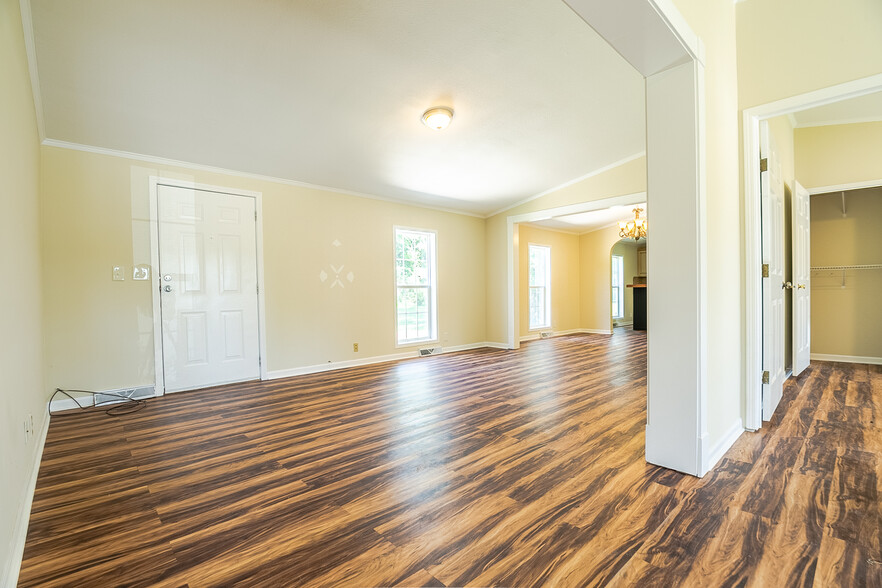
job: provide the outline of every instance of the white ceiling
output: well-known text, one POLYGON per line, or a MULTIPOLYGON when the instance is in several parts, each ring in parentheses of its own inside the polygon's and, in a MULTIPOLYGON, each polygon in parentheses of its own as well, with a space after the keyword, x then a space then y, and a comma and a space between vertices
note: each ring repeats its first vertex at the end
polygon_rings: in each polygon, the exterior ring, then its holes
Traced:
POLYGON ((238 2, 231 0, 31 0, 40 90, 47 138, 236 170, 484 215, 646 150, 643 77, 560 0, 445 0, 319 0, 238 2), (424 109, 438 105, 452 106, 455 117, 447 131, 431 131, 419 122, 424 109))
POLYGON ((635 205, 620 206, 563 216, 525 223, 534 226, 579 234, 589 232, 616 224, 620 221, 634 218, 633 209, 638 207, 642 209, 640 218, 646 218, 646 203, 633 204, 635 205))
POLYGON ((807 127, 877 121, 882 121, 882 91, 842 101, 793 113, 796 127, 807 127))

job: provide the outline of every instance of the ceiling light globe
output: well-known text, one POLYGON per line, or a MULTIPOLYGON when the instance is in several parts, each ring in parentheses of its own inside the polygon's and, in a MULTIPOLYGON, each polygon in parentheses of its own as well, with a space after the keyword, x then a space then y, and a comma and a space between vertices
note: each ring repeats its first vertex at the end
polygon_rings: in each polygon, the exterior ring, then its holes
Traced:
POLYGON ((450 123, 453 116, 453 112, 451 109, 444 107, 438 107, 427 110, 423 115, 422 118, 423 123, 428 127, 437 130, 444 130, 450 123))

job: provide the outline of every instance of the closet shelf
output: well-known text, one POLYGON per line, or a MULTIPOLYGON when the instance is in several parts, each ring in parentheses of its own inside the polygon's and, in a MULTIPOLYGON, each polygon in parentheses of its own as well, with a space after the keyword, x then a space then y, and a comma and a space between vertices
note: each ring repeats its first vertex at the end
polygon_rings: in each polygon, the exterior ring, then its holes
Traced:
POLYGON ((810 267, 811 271, 830 271, 853 270, 865 270, 882 269, 882 264, 867 264, 863 265, 846 265, 824 266, 810 267))

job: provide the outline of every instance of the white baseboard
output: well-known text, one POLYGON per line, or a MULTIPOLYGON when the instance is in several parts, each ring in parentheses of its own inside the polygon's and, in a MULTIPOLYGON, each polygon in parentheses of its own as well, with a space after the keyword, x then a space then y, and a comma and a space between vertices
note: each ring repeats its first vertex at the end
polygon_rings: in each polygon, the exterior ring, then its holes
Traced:
POLYGON ((742 419, 738 418, 732 425, 728 431, 715 443, 713 447, 707 447, 707 443, 702 443, 702 448, 708 448, 703 457, 702 470, 702 476, 716 466, 725 453, 730 449, 744 431, 742 419))
POLYGON ((850 363, 865 364, 882 365, 882 357, 858 356, 837 355, 827 354, 822 354, 810 353, 810 360, 826 361, 850 363))
POLYGON ((631 326, 633 325, 633 321, 618 321, 614 323, 614 326, 617 327, 631 326))
MULTIPOLYGON (((68 410, 93 406, 95 397, 93 394, 79 394, 75 392, 70 392, 77 400, 79 404, 70 398, 60 393, 56 394, 50 402, 49 409, 52 413, 68 410)), ((142 399, 156 397, 155 388, 152 384, 147 386, 138 386, 119 389, 96 391, 96 394, 111 394, 128 395, 124 393, 135 391, 142 391, 133 398, 142 399), (149 389, 149 394, 143 393, 149 389)), ((104 402, 100 405, 110 404, 113 402, 104 402)))
MULTIPOLYGON (((551 337, 555 337, 576 334, 599 334, 610 335, 614 333, 610 330, 594 329, 585 329, 580 328, 576 329, 572 329, 559 331, 554 331, 551 333, 551 337)), ((541 339, 540 334, 536 333, 525 335, 520 337, 518 341, 523 342, 541 339)))
POLYGON ((2 579, 2 586, 14 588, 17 584, 26 541, 30 515, 37 481, 44 448, 49 429, 50 415, 46 414, 34 456, 34 461, 25 496, 25 500, 18 514, 12 538, 10 558, 2 579))
POLYGON ((511 349, 507 343, 493 342, 483 342, 482 347, 486 347, 498 349, 502 349, 506 350, 511 349))
POLYGON ((580 329, 576 332, 584 334, 595 334, 612 335, 614 331, 607 329, 580 329))
MULTIPOLYGON (((266 379, 271 380, 347 368, 355 367, 421 357, 418 350, 407 352, 369 357, 352 360, 347 360, 286 369, 269 371, 266 379)), ((507 345, 494 342, 479 342, 475 343, 453 346, 443 346, 442 354, 488 347, 503 349, 508 349, 507 345)))

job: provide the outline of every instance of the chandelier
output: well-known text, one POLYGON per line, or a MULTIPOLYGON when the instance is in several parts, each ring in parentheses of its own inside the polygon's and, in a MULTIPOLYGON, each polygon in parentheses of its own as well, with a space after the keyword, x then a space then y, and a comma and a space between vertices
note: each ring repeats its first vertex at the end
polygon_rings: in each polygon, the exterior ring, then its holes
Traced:
POLYGON ((638 218, 643 209, 639 208, 632 209, 636 216, 633 220, 623 221, 619 222, 620 231, 619 236, 622 238, 633 238, 635 241, 641 238, 645 238, 647 234, 647 220, 638 218))

